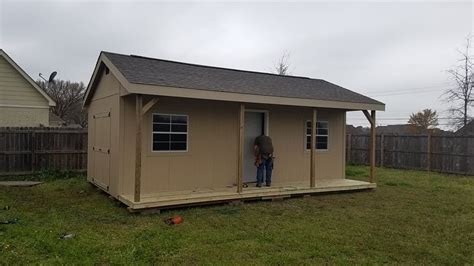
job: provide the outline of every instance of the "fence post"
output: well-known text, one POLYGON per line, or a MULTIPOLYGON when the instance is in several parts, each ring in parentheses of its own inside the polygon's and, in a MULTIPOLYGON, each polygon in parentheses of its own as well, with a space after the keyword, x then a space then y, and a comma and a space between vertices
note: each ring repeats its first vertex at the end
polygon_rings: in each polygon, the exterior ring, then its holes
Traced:
POLYGON ((384 161, 384 134, 381 134, 380 141, 380 167, 383 167, 384 161))
POLYGON ((35 171, 36 167, 36 158, 35 154, 36 146, 36 134, 34 130, 33 130, 31 134, 31 148, 30 146, 31 152, 31 170, 32 172, 35 171))
POLYGON ((347 145, 346 143, 347 149, 347 154, 346 163, 350 163, 351 161, 351 149, 352 143, 351 138, 351 134, 348 134, 347 137, 347 145))
POLYGON ((464 165, 464 175, 469 175, 468 169, 468 165, 469 147, 469 139, 467 138, 465 138, 467 143, 463 146, 462 162, 464 165))
POLYGON ((432 144, 432 137, 430 132, 427 137, 427 171, 431 171, 431 164, 432 152, 431 148, 432 144))

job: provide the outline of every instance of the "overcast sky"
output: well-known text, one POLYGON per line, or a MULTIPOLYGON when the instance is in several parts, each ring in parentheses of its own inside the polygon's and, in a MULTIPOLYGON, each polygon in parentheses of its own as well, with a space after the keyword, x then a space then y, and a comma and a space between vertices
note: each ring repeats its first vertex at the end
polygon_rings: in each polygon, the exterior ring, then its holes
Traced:
MULTIPOLYGON (((0 0, 0 46, 24 69, 36 80, 39 72, 49 73, 57 69, 59 78, 88 83, 100 50, 129 54, 134 54, 193 63, 268 72, 283 53, 290 53, 291 74, 324 79, 386 103, 386 111, 378 115, 380 125, 405 123, 411 113, 426 108, 432 108, 441 113, 441 117, 447 117, 445 110, 450 106, 441 100, 440 96, 450 83, 446 70, 456 65, 459 57, 457 49, 462 49, 466 36, 473 32, 473 1, 455 2, 355 2, 262 2, 258 3, 242 2, 146 2, 50 1, 10 1, 0 0)), ((358 113, 349 115, 348 123, 367 125, 363 116, 358 113)), ((441 124, 448 123, 442 119, 441 124)))

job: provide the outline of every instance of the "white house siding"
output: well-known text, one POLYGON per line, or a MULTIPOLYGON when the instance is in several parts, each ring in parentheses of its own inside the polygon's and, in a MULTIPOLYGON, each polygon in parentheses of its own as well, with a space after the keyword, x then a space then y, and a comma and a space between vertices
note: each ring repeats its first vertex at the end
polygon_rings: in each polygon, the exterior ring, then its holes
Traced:
POLYGON ((49 109, 48 101, 11 65, 2 57, 0 57, 0 127, 9 126, 37 126, 41 125, 45 126, 49 126, 49 119, 48 115, 49 109))

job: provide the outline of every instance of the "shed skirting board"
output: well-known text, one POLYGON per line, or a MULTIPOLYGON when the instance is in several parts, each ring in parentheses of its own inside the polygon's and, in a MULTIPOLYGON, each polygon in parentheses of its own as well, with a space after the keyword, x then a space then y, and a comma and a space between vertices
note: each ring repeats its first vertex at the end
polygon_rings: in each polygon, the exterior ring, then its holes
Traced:
POLYGON ((294 195, 323 193, 327 192, 350 191, 376 188, 376 184, 362 181, 346 179, 335 179, 333 180, 316 180, 316 187, 312 188, 306 183, 282 185, 278 186, 257 188, 253 187, 244 188, 242 193, 237 193, 235 187, 231 187, 217 190, 213 189, 197 191, 185 191, 169 193, 142 195, 140 202, 134 202, 134 195, 121 195, 117 198, 132 210, 138 210, 150 208, 165 208, 189 205, 195 205, 228 201, 237 200, 266 199, 264 198, 285 196, 289 197, 294 195))

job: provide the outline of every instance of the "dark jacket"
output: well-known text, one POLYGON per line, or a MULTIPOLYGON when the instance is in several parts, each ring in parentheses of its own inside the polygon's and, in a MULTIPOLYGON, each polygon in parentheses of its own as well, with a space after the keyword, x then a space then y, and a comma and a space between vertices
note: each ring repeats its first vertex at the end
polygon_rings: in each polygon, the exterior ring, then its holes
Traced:
POLYGON ((262 155, 266 157, 273 154, 274 150, 272 143, 272 139, 269 137, 264 135, 260 135, 262 136, 257 137, 254 142, 254 145, 258 147, 258 155, 262 155))

